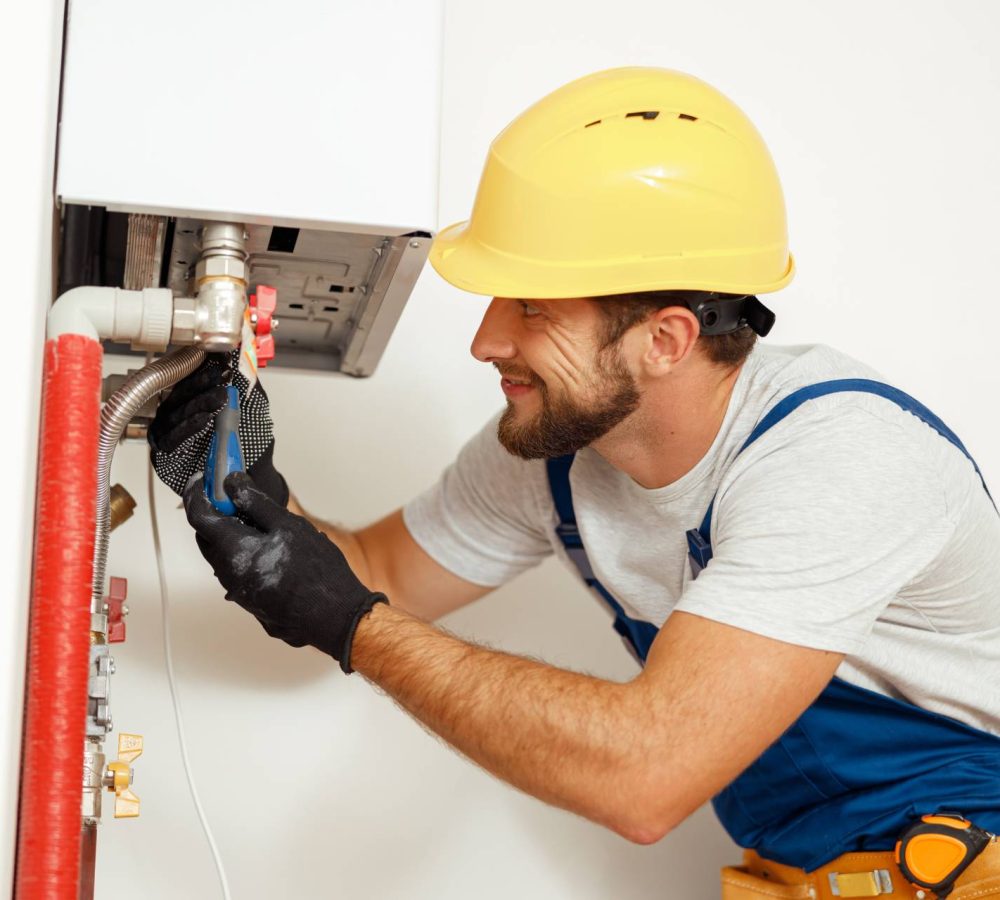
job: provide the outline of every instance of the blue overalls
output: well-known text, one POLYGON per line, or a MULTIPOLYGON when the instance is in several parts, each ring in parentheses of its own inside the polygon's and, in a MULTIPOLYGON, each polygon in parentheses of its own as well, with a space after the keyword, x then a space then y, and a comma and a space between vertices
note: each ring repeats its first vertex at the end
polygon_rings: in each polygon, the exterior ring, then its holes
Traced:
MULTIPOLYGON (((899 835, 921 815, 942 810, 958 810, 987 831, 1000 833, 1000 738, 958 721, 854 685, 836 677, 782 736, 712 801, 720 821, 736 843, 774 861, 811 871, 848 852, 892 850, 899 835)), ((569 480, 572 455, 546 461, 549 483, 558 517, 557 535, 585 581, 615 613, 614 626, 643 663, 659 629, 649 622, 632 619, 594 576, 576 525, 569 480)), ((797 390, 774 406, 752 431, 739 453, 807 400, 839 392, 868 392, 891 400, 926 423, 963 452, 982 474, 957 436, 915 399, 888 385, 863 379, 844 379, 819 383, 797 390)), ((710 536, 714 497, 700 527, 686 533, 694 577, 712 560, 710 536)))

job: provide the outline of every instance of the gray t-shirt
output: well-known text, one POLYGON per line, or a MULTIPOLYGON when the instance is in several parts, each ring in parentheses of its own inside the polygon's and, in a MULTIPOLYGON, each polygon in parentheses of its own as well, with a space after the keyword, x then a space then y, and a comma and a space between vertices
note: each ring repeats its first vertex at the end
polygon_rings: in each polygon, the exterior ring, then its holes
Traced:
MULTIPOLYGON (((578 526, 596 575, 630 616, 660 625, 676 609, 797 645, 846 653, 837 675, 846 680, 1000 735, 1000 519, 968 458, 943 437, 889 400, 863 393, 840 393, 807 402, 737 457, 737 451, 757 422, 775 403, 799 387, 835 378, 882 378, 867 366, 827 346, 757 346, 739 374, 723 424, 709 451, 688 474, 666 487, 646 490, 589 448, 578 452, 570 476, 578 526), (685 531, 698 526, 717 491, 711 534, 714 558, 697 580, 691 579, 685 531)), ((417 543, 444 567, 470 582, 496 587, 554 553, 571 566, 553 529, 557 521, 543 462, 512 457, 496 440, 496 416, 464 448, 436 485, 404 507, 404 521, 417 543)))

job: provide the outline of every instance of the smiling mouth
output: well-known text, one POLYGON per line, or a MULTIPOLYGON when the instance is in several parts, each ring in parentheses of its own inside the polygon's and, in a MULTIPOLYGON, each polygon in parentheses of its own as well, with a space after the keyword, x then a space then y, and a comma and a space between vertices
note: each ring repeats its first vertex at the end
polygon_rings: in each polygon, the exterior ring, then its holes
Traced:
POLYGON ((510 378, 506 376, 501 376, 501 387, 506 396, 511 397, 515 397, 520 396, 532 390, 533 386, 530 381, 510 378))

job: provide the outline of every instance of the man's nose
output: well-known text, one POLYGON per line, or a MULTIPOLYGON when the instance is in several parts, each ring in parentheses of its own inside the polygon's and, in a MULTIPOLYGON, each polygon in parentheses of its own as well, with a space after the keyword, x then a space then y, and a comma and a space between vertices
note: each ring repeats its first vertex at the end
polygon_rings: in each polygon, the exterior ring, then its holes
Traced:
POLYGON ((471 353, 479 361, 488 362, 498 359, 513 359, 516 355, 517 351, 513 336, 516 319, 517 301, 507 298, 494 298, 487 309, 471 345, 471 353))

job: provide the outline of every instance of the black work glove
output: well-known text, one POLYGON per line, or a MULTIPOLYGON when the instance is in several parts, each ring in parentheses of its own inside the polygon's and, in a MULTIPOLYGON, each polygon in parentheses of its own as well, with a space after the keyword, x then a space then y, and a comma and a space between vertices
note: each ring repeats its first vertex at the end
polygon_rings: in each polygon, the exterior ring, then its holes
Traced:
POLYGON ((237 508, 237 516, 222 516, 205 497, 203 476, 195 476, 183 494, 188 520, 197 532, 198 546, 226 591, 226 598, 234 601, 255 616, 269 635, 297 647, 311 645, 335 658, 345 673, 350 673, 351 644, 359 620, 379 602, 388 602, 384 594, 371 591, 357 579, 339 548, 306 519, 291 513, 262 492, 246 474, 237 472, 228 475, 223 486, 237 508))
POLYGON ((226 404, 226 384, 236 385, 240 395, 240 414, 239 437, 246 468, 260 489, 282 506, 288 505, 289 492, 286 483, 273 464, 274 436, 268 398, 259 380, 247 394, 248 382, 237 369, 240 350, 229 354, 209 354, 196 370, 178 383, 158 408, 148 434, 152 464, 159 478, 177 494, 182 494, 193 474, 204 471, 213 432, 215 416, 226 404))

